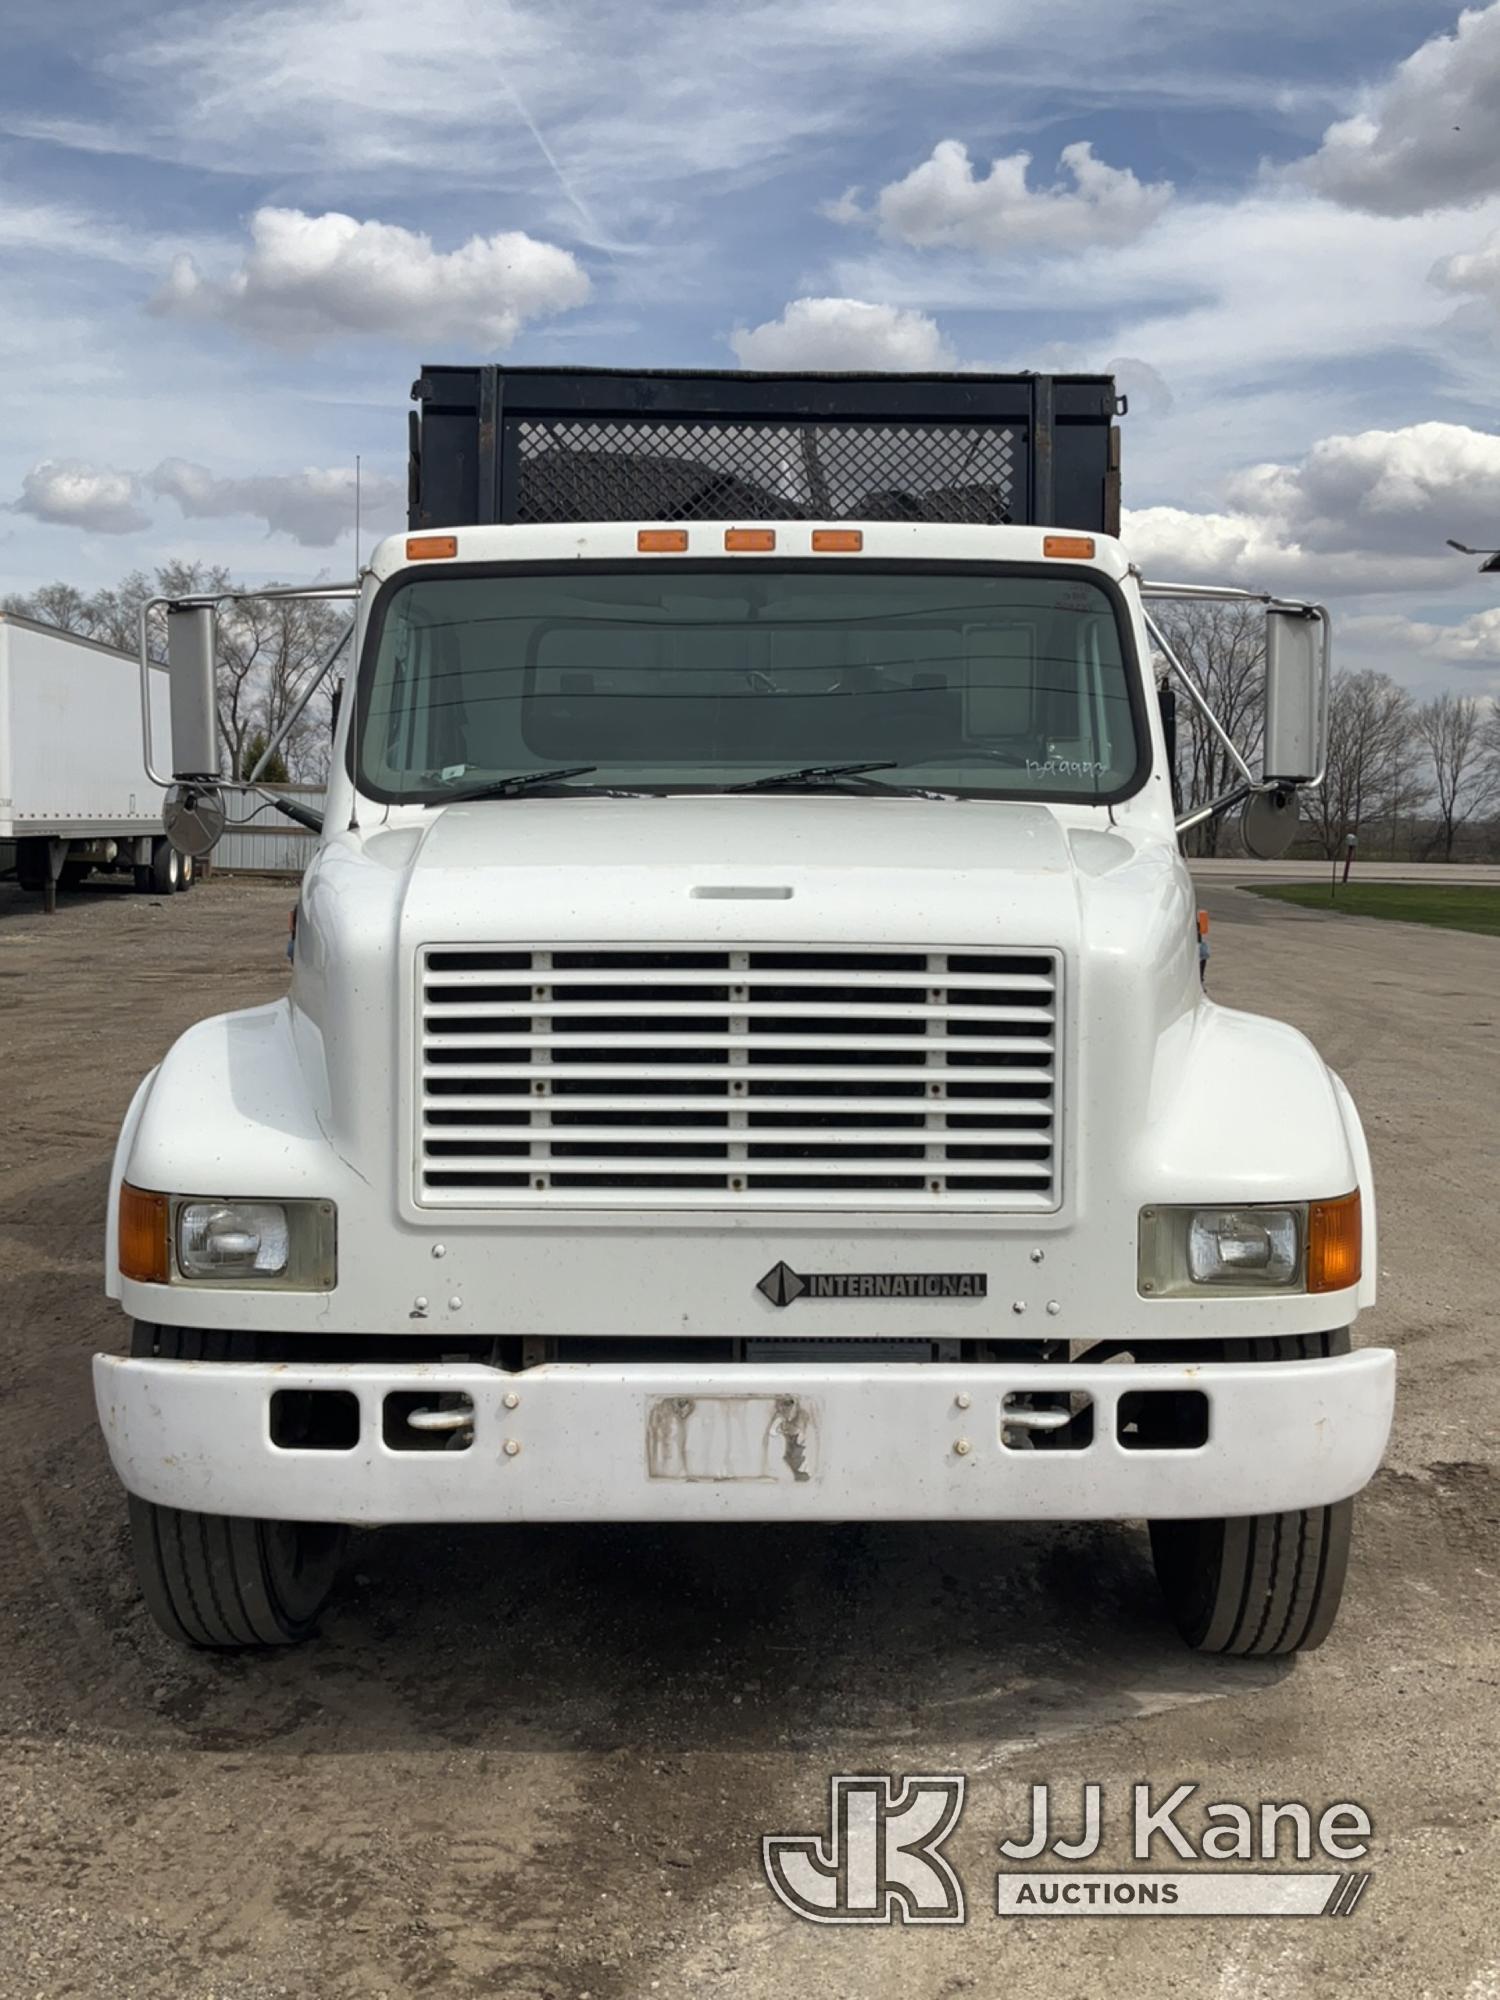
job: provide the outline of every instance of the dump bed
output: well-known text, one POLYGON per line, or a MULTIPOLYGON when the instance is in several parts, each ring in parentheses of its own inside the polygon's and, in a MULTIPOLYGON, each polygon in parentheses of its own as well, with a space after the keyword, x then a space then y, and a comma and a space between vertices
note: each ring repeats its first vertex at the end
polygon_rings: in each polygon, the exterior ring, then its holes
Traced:
POLYGON ((484 367, 427 366, 412 391, 409 521, 413 529, 521 522, 817 519, 1025 523, 1104 533, 1119 532, 1119 397, 1109 376, 829 374, 484 367))

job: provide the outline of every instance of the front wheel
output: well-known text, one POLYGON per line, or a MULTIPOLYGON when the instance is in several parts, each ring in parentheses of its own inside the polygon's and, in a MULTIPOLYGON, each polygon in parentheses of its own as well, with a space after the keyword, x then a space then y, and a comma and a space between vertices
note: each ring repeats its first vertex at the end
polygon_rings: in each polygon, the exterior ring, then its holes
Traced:
MULTIPOLYGON (((1168 1609, 1187 1644, 1199 1651, 1240 1656, 1286 1655, 1317 1648, 1332 1628, 1343 1593, 1352 1531, 1353 1501, 1346 1499, 1328 1506, 1245 1517, 1151 1521, 1151 1544, 1157 1577, 1168 1609)), ((1261 1362, 1310 1361, 1351 1351, 1348 1328, 1313 1334, 1257 1338, 1249 1343, 1249 1358, 1261 1362)))
MULTIPOLYGON (((153 1618, 171 1638, 197 1647, 223 1649, 287 1645, 311 1636, 336 1582, 347 1533, 340 1525, 284 1522, 192 1512, 160 1505, 131 1495, 129 1509, 135 1565, 142 1593, 153 1618)), ((130 1346, 133 1356, 212 1362, 253 1360, 261 1347, 255 1333, 171 1327, 137 1321, 130 1346)))
POLYGON ((1343 1591, 1352 1529, 1353 1501, 1348 1498, 1329 1506, 1278 1514, 1220 1519, 1151 1522, 1150 1531, 1155 1570, 1169 1611, 1188 1645, 1199 1651, 1232 1655, 1285 1655, 1317 1648, 1332 1629, 1343 1591))
POLYGON ((129 1508, 136 1569, 145 1601, 155 1620, 170 1637, 193 1646, 216 1649, 267 1647, 295 1643, 311 1636, 336 1580, 346 1532, 339 1526, 261 1520, 195 1513, 163 1506, 130 1495, 129 1508))

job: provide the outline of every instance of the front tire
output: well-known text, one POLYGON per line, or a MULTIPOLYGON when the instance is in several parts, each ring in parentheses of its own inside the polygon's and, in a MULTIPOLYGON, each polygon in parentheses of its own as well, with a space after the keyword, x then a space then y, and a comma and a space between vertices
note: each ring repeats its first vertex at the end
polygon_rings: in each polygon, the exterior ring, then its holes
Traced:
POLYGON ((1331 1631, 1343 1592, 1352 1529, 1353 1501, 1346 1499, 1327 1507, 1243 1518, 1153 1522, 1150 1530, 1155 1569, 1169 1610, 1186 1644, 1201 1652, 1243 1656, 1285 1655, 1316 1649, 1331 1631))
MULTIPOLYGON (((1240 1656, 1277 1656, 1312 1650, 1323 1643, 1334 1623, 1344 1588, 1352 1532, 1353 1500, 1345 1499, 1327 1506, 1258 1516, 1150 1522, 1154 1567, 1169 1611, 1187 1645, 1201 1652, 1240 1656)), ((1348 1332, 1257 1341, 1258 1359, 1305 1359, 1349 1350, 1348 1332)))
MULTIPOLYGON (((287 1522, 198 1513, 164 1506, 130 1495, 129 1514, 135 1565, 144 1600, 158 1626, 179 1642, 206 1649, 262 1648, 296 1643, 311 1636, 336 1582, 347 1533, 340 1525, 287 1522)), ((159 1326, 137 1322, 132 1343, 133 1356, 209 1361, 254 1359, 257 1343, 255 1335, 159 1326)))
POLYGON ((136 1570, 146 1604, 157 1623, 173 1639, 203 1649, 231 1649, 288 1645, 311 1637, 337 1577, 345 1531, 334 1525, 304 1524, 194 1513, 159 1505, 131 1495, 129 1509, 136 1570))

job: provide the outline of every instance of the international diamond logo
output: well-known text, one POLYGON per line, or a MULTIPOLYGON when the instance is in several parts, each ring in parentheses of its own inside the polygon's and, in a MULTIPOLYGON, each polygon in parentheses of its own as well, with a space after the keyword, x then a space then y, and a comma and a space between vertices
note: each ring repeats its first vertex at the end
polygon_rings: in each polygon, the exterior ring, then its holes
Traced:
POLYGON ((807 1290, 806 1280, 782 1260, 760 1280, 757 1289, 776 1307, 787 1307, 807 1290))

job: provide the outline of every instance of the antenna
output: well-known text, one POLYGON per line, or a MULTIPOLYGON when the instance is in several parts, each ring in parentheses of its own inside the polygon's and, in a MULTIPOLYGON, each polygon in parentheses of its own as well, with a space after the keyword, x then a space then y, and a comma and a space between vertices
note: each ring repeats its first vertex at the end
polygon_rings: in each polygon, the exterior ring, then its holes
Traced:
POLYGON ((360 573, 361 534, 361 455, 357 453, 355 460, 355 512, 354 535, 355 574, 357 580, 360 573))

